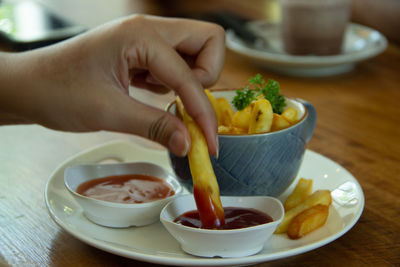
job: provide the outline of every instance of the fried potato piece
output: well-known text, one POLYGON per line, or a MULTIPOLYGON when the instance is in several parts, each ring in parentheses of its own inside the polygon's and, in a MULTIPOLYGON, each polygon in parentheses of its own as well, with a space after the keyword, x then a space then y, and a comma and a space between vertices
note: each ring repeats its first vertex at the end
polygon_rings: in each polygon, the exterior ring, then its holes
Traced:
POLYGON ((243 134, 247 134, 247 130, 242 128, 236 127, 231 127, 231 134, 238 134, 236 135, 243 134))
POLYGON ((298 120, 298 113, 296 109, 291 107, 289 107, 284 110, 281 115, 291 124, 293 124, 297 122, 298 120))
POLYGON ((283 220, 276 230, 275 233, 277 234, 286 232, 290 223, 292 219, 305 210, 317 205, 320 204, 328 206, 331 204, 332 200, 331 196, 331 192, 328 190, 317 190, 311 195, 298 205, 291 209, 286 212, 283 220))
POLYGON ((247 134, 247 130, 245 129, 240 128, 231 126, 229 127, 222 125, 218 127, 218 134, 225 134, 240 135, 247 134))
POLYGON ((211 162, 205 137, 195 121, 187 114, 180 99, 178 97, 177 102, 178 110, 189 132, 191 140, 191 148, 188 154, 189 164, 193 182, 193 193, 202 224, 202 228, 213 229, 222 226, 225 222, 224 212, 220 197, 219 187, 211 162))
POLYGON ((213 94, 207 89, 205 90, 204 90, 210 101, 216 114, 218 125, 222 125, 221 122, 221 115, 219 106, 217 101, 213 94))
POLYGON ((319 204, 303 211, 293 218, 288 227, 287 232, 288 236, 292 239, 296 239, 300 238, 309 233, 317 229, 325 224, 329 215, 329 206, 319 204))
POLYGON ((216 98, 219 110, 219 113, 221 117, 220 121, 221 125, 230 126, 232 125, 232 120, 234 115, 234 111, 232 107, 228 101, 225 98, 221 97, 220 98, 216 98))
POLYGON ((251 107, 250 105, 248 106, 242 110, 236 111, 232 119, 232 125, 235 127, 245 129, 247 133, 251 116, 251 107))
POLYGON ((271 129, 273 117, 273 112, 272 107, 269 101, 265 99, 259 99, 254 102, 254 105, 251 114, 248 133, 251 134, 269 132, 271 129))
POLYGON ((313 183, 312 179, 308 179, 300 178, 295 188, 291 194, 289 195, 284 204, 285 209, 286 211, 296 206, 303 201, 309 196, 312 194, 312 187, 313 183))
POLYGON ((218 126, 218 134, 230 134, 231 132, 231 127, 225 126, 226 125, 222 125, 218 126))
POLYGON ((275 131, 287 128, 288 127, 291 125, 284 117, 278 114, 274 113, 273 114, 273 119, 271 129, 271 131, 275 131))

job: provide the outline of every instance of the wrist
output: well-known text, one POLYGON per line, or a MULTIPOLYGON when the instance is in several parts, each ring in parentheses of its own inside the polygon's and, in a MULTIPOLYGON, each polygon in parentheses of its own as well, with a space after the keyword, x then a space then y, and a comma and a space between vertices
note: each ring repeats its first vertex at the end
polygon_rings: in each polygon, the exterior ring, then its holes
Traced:
POLYGON ((30 119, 26 115, 26 111, 30 106, 27 102, 26 96, 30 94, 26 92, 27 85, 31 79, 25 70, 27 66, 24 53, 6 53, 0 52, 0 62, 3 62, 0 66, 0 124, 29 123, 30 119))

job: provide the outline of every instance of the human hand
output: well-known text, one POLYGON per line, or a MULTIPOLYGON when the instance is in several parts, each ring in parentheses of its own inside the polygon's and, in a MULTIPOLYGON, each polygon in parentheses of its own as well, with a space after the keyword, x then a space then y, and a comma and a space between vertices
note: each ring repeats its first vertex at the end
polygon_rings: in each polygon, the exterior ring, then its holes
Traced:
POLYGON ((8 56, 8 75, 2 78, 7 80, 7 89, 0 92, 1 99, 9 99, 1 104, 3 111, 17 115, 27 121, 32 121, 53 129, 78 132, 105 130, 136 134, 159 142, 178 155, 186 155, 190 144, 188 131, 181 121, 172 115, 128 97, 129 84, 155 91, 165 87, 172 89, 180 96, 188 112, 199 125, 206 136, 210 153, 215 155, 217 151, 217 123, 213 109, 203 90, 203 86, 209 86, 216 82, 222 69, 225 54, 224 33, 222 28, 210 23, 181 19, 170 19, 139 15, 111 22, 77 37, 52 46, 24 53, 8 56))

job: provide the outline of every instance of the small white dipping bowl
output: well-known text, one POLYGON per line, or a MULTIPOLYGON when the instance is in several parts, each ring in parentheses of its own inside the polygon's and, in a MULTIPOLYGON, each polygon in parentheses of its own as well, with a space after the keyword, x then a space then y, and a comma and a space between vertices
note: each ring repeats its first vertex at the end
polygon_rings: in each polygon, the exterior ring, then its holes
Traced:
POLYGON ((80 205, 83 209, 85 216, 94 223, 104 226, 117 228, 121 228, 133 226, 141 226, 153 223, 159 220, 159 216, 162 209, 167 203, 182 193, 182 188, 175 175, 169 172, 161 166, 152 163, 144 162, 135 162, 131 163, 109 164, 84 165, 80 165, 68 167, 64 173, 64 179, 65 185, 68 190, 80 205), (175 194, 167 198, 145 203, 131 204, 117 203, 95 199, 80 194, 76 192, 78 186, 83 183, 90 180, 104 177, 125 174, 131 174, 148 175, 164 179, 174 189, 175 194))
POLYGON ((180 244, 182 249, 186 252, 195 256, 208 257, 242 257, 255 254, 262 250, 266 242, 271 236, 284 217, 284 209, 280 201, 276 198, 264 196, 234 197, 222 196, 221 200, 224 207, 236 207, 253 208, 268 214, 273 220, 272 222, 256 226, 245 228, 229 230, 216 230, 202 229, 185 226, 174 222, 176 218, 186 212, 197 209, 193 195, 183 195, 170 202, 165 206, 160 215, 160 219, 162 223, 168 231, 180 244))

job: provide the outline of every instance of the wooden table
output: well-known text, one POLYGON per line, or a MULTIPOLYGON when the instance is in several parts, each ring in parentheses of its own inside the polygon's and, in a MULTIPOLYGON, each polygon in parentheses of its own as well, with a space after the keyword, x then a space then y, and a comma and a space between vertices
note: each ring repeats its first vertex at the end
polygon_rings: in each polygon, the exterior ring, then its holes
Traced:
MULTIPOLYGON (((364 211, 358 223, 347 233, 337 240, 321 248, 296 256, 257 265, 258 266, 316 266, 400 266, 400 260, 400 111, 399 107, 400 95, 400 49, 398 45, 390 44, 387 50, 379 56, 359 64, 352 72, 333 77, 319 78, 297 78, 280 75, 255 67, 246 60, 232 52, 227 52, 226 62, 222 75, 215 87, 235 87, 245 84, 248 78, 256 73, 260 73, 265 77, 272 78, 280 82, 283 93, 288 96, 304 98, 315 105, 318 115, 318 120, 314 135, 307 147, 334 160, 352 173, 362 186, 366 202, 364 211)), ((83 150, 110 140, 119 139, 138 141, 137 137, 105 132, 80 134, 57 132, 35 125, 28 126, 0 126, 0 224, 0 266, 153 266, 153 264, 139 262, 111 254, 90 246, 76 239, 55 224, 48 214, 44 200, 44 192, 46 183, 53 170, 66 159, 83 150)), ((168 95, 156 98, 155 105, 164 106, 173 95, 168 95)), ((120 8, 121 12, 110 16, 126 15, 127 9, 120 8)), ((141 91, 138 97, 144 99, 150 96, 141 91)), ((52 1, 53 6, 62 5, 61 1, 52 1)), ((99 24, 96 20, 91 21, 87 20, 87 24, 99 24)), ((71 1, 70 5, 77 4, 81 1, 71 1)), ((80 17, 82 24, 86 18, 80 17)), ((123 1, 117 1, 119 7, 123 1)), ((104 15, 104 20, 111 18, 104 15)))

